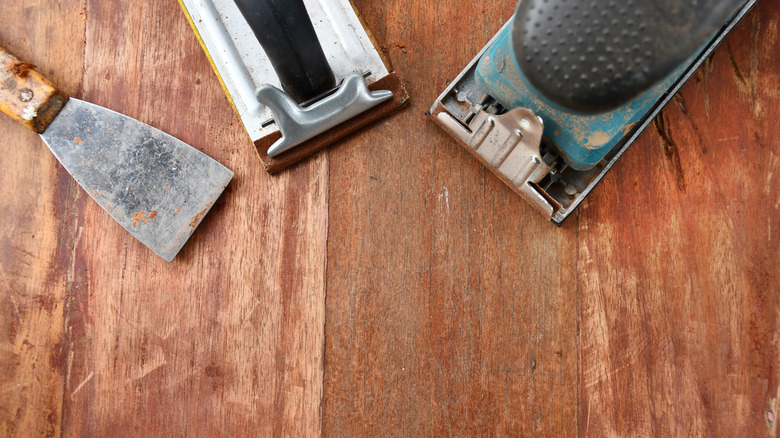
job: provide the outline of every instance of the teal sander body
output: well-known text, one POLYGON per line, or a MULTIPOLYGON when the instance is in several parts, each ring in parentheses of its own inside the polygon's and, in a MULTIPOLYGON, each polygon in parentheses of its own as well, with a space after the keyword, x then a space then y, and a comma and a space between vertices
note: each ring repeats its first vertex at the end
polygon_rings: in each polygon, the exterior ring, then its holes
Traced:
POLYGON ((596 166, 624 137, 674 86, 695 61, 696 56, 689 59, 661 81, 631 101, 606 112, 590 114, 571 111, 548 100, 529 83, 518 66, 512 47, 511 27, 506 27, 499 33, 496 41, 481 58, 477 65, 475 75, 478 86, 494 98, 505 108, 526 107, 544 119, 544 139, 557 146, 568 165, 577 170, 589 170, 596 166))
POLYGON ((623 153, 740 19, 750 10, 757 0, 712 0, 696 9, 689 5, 677 8, 674 1, 629 0, 617 7, 613 1, 524 0, 518 5, 517 12, 436 101, 429 112, 442 127, 464 143, 467 149, 500 178, 556 223, 561 224, 590 192, 623 153), (659 21, 670 28, 665 35, 659 29, 659 21), (606 31, 598 20, 610 22, 612 27, 606 31))

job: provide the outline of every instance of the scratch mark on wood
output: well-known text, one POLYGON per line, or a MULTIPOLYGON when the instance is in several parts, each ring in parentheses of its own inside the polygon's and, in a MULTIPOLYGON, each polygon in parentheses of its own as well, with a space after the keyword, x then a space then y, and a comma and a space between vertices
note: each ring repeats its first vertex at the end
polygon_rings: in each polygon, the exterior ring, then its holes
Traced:
POLYGON ((9 299, 14 309, 15 317, 19 318, 21 314, 19 308, 18 304, 16 301, 15 297, 11 294, 10 296, 9 294, 9 299))
POLYGON ((445 210, 448 215, 450 211, 449 196, 449 192, 448 187, 444 186, 442 187, 443 191, 443 192, 438 195, 439 202, 444 204, 445 210))
POLYGON ((591 409, 590 408, 590 402, 588 405, 587 412, 585 430, 586 436, 589 430, 590 416, 591 409))
POLYGON ((778 164, 779 157, 772 152, 771 151, 770 155, 768 168, 766 181, 765 186, 765 192, 767 196, 771 194, 772 187, 771 183, 776 169, 778 164))
POLYGON ((71 396, 71 400, 74 400, 74 396, 92 379, 94 375, 94 371, 91 371, 84 381, 81 382, 72 393, 71 396))
POLYGON ((709 121, 710 117, 710 102, 708 90, 707 85, 707 79, 708 75, 713 69, 713 59, 716 52, 714 52, 706 58, 704 63, 702 67, 698 69, 697 78, 700 82, 696 86, 703 86, 704 103, 705 113, 709 121))
POLYGON ((145 366, 141 366, 140 372, 133 376, 130 380, 131 382, 139 380, 143 378, 159 368, 163 366, 167 363, 164 356, 160 357, 158 355, 158 360, 154 363, 148 364, 145 366))
POLYGON ((751 32, 751 40, 750 61, 752 81, 755 81, 755 78, 758 72, 759 39, 761 27, 760 14, 757 9, 753 16, 751 32))
POLYGON ((70 380, 72 368, 73 360, 75 352, 72 349, 69 353, 67 361, 66 369, 65 388, 69 388, 70 386, 70 380))

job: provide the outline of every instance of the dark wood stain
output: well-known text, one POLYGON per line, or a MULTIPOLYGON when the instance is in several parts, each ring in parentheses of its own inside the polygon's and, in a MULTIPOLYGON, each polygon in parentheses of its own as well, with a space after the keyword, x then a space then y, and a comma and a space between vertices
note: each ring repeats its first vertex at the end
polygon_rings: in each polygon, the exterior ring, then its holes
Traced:
POLYGON ((685 178, 685 174, 681 163, 679 150, 677 144, 671 135, 671 131, 666 121, 664 112, 663 111, 653 120, 654 126, 662 143, 664 156, 677 184, 678 189, 683 193, 686 191, 685 178))
POLYGON ((730 42, 727 41, 725 45, 726 47, 726 51, 728 55, 730 65, 734 74, 734 77, 743 85, 747 85, 747 82, 743 73, 736 61, 733 53, 731 47, 730 42))

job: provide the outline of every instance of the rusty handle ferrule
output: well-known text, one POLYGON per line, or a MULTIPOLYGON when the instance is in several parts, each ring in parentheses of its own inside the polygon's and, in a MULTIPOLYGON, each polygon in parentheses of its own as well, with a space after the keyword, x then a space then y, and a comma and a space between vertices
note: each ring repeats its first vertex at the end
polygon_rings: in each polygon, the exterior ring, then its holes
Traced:
POLYGON ((0 46, 0 111, 37 133, 42 133, 67 102, 68 96, 59 90, 41 74, 34 70, 35 66, 22 61, 0 46))

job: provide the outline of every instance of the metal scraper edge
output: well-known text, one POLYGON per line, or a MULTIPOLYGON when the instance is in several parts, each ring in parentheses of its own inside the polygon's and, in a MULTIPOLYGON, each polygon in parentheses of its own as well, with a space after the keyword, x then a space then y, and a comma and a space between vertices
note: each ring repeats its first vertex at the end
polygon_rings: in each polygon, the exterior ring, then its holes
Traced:
MULTIPOLYGON (((276 125, 263 126, 264 122, 273 118, 270 109, 258 102, 255 92, 261 84, 269 84, 281 88, 278 78, 262 47, 232 0, 178 0, 208 57, 227 95, 253 142, 280 130, 276 125)), ((371 72, 371 76, 367 81, 369 85, 390 75, 386 65, 360 21, 349 0, 303 0, 311 17, 318 37, 337 80, 341 81, 351 74, 371 72)))

